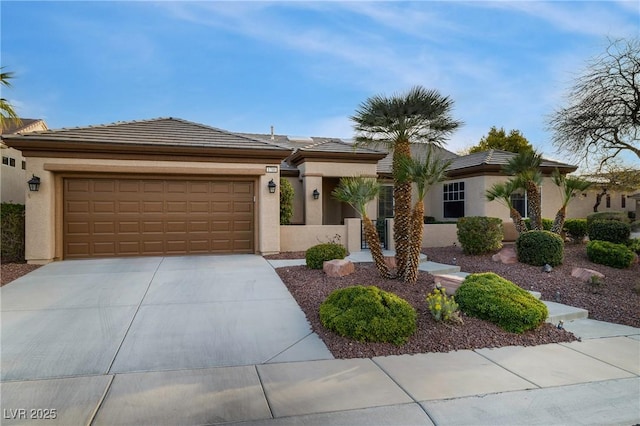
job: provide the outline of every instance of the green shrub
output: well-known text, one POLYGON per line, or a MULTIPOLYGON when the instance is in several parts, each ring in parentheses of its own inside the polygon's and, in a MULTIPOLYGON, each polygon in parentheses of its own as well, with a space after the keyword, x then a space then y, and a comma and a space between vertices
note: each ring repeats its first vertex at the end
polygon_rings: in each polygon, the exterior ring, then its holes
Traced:
MULTIPOLYGON (((543 230, 551 231, 553 224, 553 220, 551 219, 543 218, 542 221, 543 230)), ((531 224, 531 220, 527 217, 524 221, 527 228, 527 230, 532 230, 531 224)))
POLYGON ((571 238, 576 241, 582 241, 587 234, 587 219, 567 219, 564 224, 564 229, 571 238))
POLYGON ((630 239, 625 242, 625 245, 632 251, 640 255, 640 238, 633 238, 635 239, 630 239))
POLYGON ((1 257, 3 262, 23 262, 25 259, 25 206, 21 204, 1 203, 0 207, 1 241, 1 257))
POLYGON ((347 251, 345 247, 336 243, 323 243, 312 247, 307 250, 305 256, 307 266, 312 269, 323 269, 323 262, 336 259, 342 259, 347 255, 347 251))
POLYGON ((427 295, 426 300, 429 310, 436 321, 440 322, 463 323, 458 312, 459 307, 453 296, 447 296, 445 288, 438 283, 433 291, 427 295))
POLYGON ((563 262, 564 254, 564 242, 560 236, 549 231, 528 231, 519 235, 516 241, 516 250, 519 261, 530 265, 541 266, 547 264, 553 266, 557 266, 563 262))
POLYGON ((611 211, 613 212, 601 212, 593 213, 587 216, 587 227, 589 227, 592 222, 599 220, 613 220, 625 223, 629 223, 630 221, 626 212, 623 211, 619 212, 611 211))
POLYGON ((502 242, 504 235, 502 220, 498 218, 488 217, 461 217, 457 223, 457 235, 460 243, 465 254, 482 254, 498 250, 502 247, 502 242))
POLYGON ((616 244, 611 242, 594 240, 589 242, 586 247, 587 252, 587 256, 591 262, 605 265, 620 269, 628 268, 633 262, 636 256, 633 251, 632 251, 623 244, 616 244))
POLYGON ((630 224, 631 231, 634 232, 640 232, 640 220, 636 220, 630 224))
POLYGON ((629 224, 615 220, 596 220, 591 222, 588 228, 588 234, 590 240, 608 241, 613 243, 620 244, 628 240, 630 235, 630 228, 629 224))
POLYGON ((411 335, 415 332, 417 315, 415 309, 405 300, 392 293, 386 292, 374 286, 353 286, 333 291, 321 305, 319 310, 320 320, 325 327, 343 336, 364 342, 388 342, 400 345, 406 342, 411 335))
POLYGON ((293 216, 294 210, 293 204, 294 198, 294 188, 288 180, 284 178, 280 178, 280 225, 286 225, 290 224, 293 216))
POLYGON ((469 315, 490 321, 510 332, 519 333, 539 327, 547 319, 548 311, 545 305, 530 294, 513 283, 493 273, 479 273, 468 276, 456 291, 455 298, 462 311, 469 315))

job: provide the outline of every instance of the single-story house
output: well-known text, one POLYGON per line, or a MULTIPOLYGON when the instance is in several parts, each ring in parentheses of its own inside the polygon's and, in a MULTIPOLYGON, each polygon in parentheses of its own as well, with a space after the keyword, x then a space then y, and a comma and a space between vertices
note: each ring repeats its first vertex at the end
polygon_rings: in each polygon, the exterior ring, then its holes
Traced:
MULTIPOLYGON (((23 204, 25 203, 25 185, 24 183, 27 179, 26 163, 24 158, 19 150, 8 147, 3 142, 0 147, 2 155, 2 164, 0 167, 0 202, 23 204)), ((19 133, 47 130, 47 125, 42 119, 36 119, 22 118, 18 120, 8 119, 0 130, 0 134, 4 136, 19 133)))
MULTIPOLYGON (((38 191, 26 190, 26 259, 32 263, 45 263, 53 260, 96 257, 214 253, 251 253, 266 254, 305 249, 315 244, 338 238, 351 250, 360 250, 360 222, 355 211, 330 196, 342 176, 364 175, 379 178, 383 185, 380 197, 367 207, 371 218, 392 217, 391 154, 383 150, 354 146, 348 141, 335 138, 296 138, 282 135, 235 133, 175 118, 161 118, 93 126, 3 135, 3 142, 8 146, 21 151, 26 159, 26 172, 41 179, 38 191), (293 225, 279 225, 279 177, 290 180, 295 192, 293 225)), ((510 222, 508 210, 497 202, 487 203, 483 193, 494 183, 506 179, 500 168, 515 154, 496 150, 461 156, 440 148, 441 156, 453 160, 447 181, 432 188, 425 200, 425 214, 439 220, 454 220, 463 216, 494 216, 510 222)), ((556 167, 566 174, 577 168, 563 163, 546 160, 543 164, 542 205, 544 217, 554 217, 561 196, 549 176, 556 167)), ((526 216, 524 195, 514 195, 515 204, 526 216)), ((417 144, 411 149, 419 158, 426 146, 417 144)))

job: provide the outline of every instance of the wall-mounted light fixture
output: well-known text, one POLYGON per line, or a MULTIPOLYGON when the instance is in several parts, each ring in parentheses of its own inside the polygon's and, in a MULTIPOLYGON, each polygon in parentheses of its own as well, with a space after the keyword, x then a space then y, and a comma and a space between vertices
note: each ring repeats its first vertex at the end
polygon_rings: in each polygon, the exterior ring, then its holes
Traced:
POLYGON ((40 183, 40 178, 34 175, 32 175, 32 177, 28 182, 29 190, 32 191, 39 191, 40 183))
POLYGON ((312 193, 313 198, 314 200, 318 200, 320 195, 319 191, 318 191, 316 187, 312 193))
POLYGON ((276 192, 276 184, 272 178, 268 184, 268 187, 269 193, 273 193, 272 194, 276 192))

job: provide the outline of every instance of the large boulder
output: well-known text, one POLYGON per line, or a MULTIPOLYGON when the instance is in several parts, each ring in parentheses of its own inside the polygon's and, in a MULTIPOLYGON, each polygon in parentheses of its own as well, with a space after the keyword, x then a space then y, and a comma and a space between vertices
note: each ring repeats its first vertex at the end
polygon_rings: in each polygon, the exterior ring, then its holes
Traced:
POLYGON ((572 276, 581 280, 585 282, 591 282, 594 276, 601 280, 605 278, 605 275, 597 271, 585 268, 577 267, 573 267, 571 274, 572 276))
POLYGON ((492 256, 492 260, 498 262, 505 264, 513 264, 518 262, 517 255, 514 246, 506 246, 497 253, 492 256))
POLYGON ((323 262, 323 270, 327 276, 332 277, 342 277, 351 274, 355 272, 355 266, 351 261, 343 259, 336 259, 332 260, 323 262))

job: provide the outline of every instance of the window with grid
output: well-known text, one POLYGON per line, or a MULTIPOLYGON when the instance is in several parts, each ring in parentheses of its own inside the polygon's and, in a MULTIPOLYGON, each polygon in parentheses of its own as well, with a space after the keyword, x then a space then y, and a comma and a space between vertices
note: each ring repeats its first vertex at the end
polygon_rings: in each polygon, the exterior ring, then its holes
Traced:
POLYGON ((514 193, 510 196, 511 202, 515 210, 517 210, 523 218, 528 218, 527 202, 527 198, 526 193, 514 193))
POLYGON ((464 201, 465 199, 465 182, 455 182, 453 183, 445 183, 443 186, 443 196, 444 218, 455 218, 464 217, 465 213, 464 201))
POLYGON ((378 218, 389 218, 394 217, 393 190, 393 186, 388 185, 384 185, 380 187, 378 199, 378 218))

